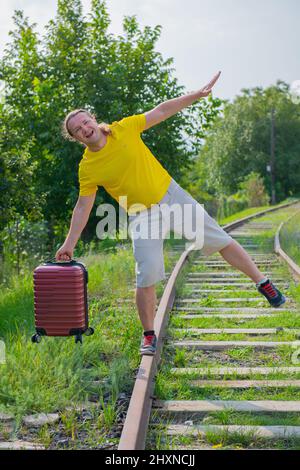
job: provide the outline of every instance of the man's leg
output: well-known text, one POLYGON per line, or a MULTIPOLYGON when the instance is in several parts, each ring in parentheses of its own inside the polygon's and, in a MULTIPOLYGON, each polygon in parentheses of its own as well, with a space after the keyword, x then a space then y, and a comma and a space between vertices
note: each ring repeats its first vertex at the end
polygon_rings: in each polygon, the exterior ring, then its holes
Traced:
POLYGON ((196 200, 179 186, 176 182, 172 182, 169 189, 169 199, 168 204, 179 204, 185 212, 186 208, 195 209, 184 213, 184 217, 179 220, 175 220, 173 229, 175 233, 184 233, 184 237, 189 241, 193 241, 196 249, 201 249, 203 254, 208 256, 218 250, 222 256, 228 263, 242 272, 255 282, 258 291, 266 297, 270 304, 274 307, 278 307, 284 303, 286 299, 274 285, 257 267, 247 252, 228 234, 222 229, 219 225, 196 200), (196 221, 200 224, 200 228, 195 227, 197 231, 202 229, 202 233, 197 232, 195 237, 194 225, 196 225, 196 221))
POLYGON ((273 307, 278 307, 283 304, 286 300, 285 296, 276 288, 269 278, 263 275, 249 255, 236 240, 232 240, 227 246, 219 251, 223 258, 230 264, 245 274, 255 282, 259 292, 264 295, 273 307))
POLYGON ((265 277, 263 273, 259 270, 250 256, 244 249, 236 240, 232 240, 227 246, 219 251, 223 258, 231 265, 241 271, 249 277, 256 283, 260 281, 265 277))
POLYGON ((155 334, 154 325, 154 319, 156 311, 156 306, 157 300, 156 295, 155 284, 145 287, 136 287, 136 303, 138 311, 139 316, 144 330, 143 337, 140 346, 140 353, 143 355, 154 355, 156 351, 157 342, 157 338, 155 334))
POLYGON ((156 293, 155 285, 147 287, 136 287, 136 294, 135 298, 139 316, 143 327, 144 331, 154 330, 154 320, 156 309, 157 300, 156 293))
POLYGON ((163 238, 160 234, 160 221, 161 217, 159 209, 148 214, 142 213, 136 217, 131 218, 131 222, 133 222, 132 233, 136 230, 138 236, 132 237, 133 243, 133 250, 136 263, 136 288, 135 299, 140 320, 144 331, 140 349, 141 355, 153 355, 156 350, 156 344, 157 340, 154 329, 154 320, 157 300, 155 286, 157 282, 165 279, 163 248, 163 238), (135 227, 139 228, 138 232, 135 227))

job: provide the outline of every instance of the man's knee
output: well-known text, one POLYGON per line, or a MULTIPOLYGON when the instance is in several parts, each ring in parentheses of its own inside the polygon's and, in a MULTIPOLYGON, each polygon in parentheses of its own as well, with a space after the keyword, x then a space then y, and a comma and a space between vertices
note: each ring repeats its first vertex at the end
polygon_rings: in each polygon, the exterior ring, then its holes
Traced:
POLYGON ((151 289, 155 288, 156 284, 160 281, 166 278, 164 272, 145 272, 141 273, 141 272, 137 274, 136 284, 136 288, 139 289, 151 290, 151 289))
POLYGON ((150 284, 152 285, 144 286, 139 286, 137 285, 136 287, 136 291, 139 293, 145 293, 143 292, 147 293, 152 291, 153 290, 155 291, 156 284, 150 284))
POLYGON ((225 250, 230 247, 237 244, 237 242, 233 239, 229 240, 228 242, 223 248, 219 249, 219 252, 222 253, 223 251, 224 250, 225 250))

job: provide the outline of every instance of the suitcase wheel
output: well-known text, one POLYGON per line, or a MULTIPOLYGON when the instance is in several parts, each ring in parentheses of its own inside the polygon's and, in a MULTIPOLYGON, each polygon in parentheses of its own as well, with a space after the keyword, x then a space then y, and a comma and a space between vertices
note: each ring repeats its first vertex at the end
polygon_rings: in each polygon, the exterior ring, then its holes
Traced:
POLYGON ((82 345, 82 335, 81 334, 77 334, 75 337, 75 343, 76 343, 80 342, 82 345))
POLYGON ((86 336, 90 336, 94 334, 94 329, 92 327, 88 327, 85 331, 84 333, 86 336))
POLYGON ((37 334, 33 334, 35 335, 32 335, 31 340, 34 343, 40 343, 42 339, 43 338, 39 335, 37 334))

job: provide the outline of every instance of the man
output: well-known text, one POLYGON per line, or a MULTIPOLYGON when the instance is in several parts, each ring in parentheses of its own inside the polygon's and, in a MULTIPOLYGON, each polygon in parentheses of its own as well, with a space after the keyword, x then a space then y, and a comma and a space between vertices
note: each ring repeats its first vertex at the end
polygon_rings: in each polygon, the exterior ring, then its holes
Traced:
MULTIPOLYGON (((142 114, 127 117, 108 125, 104 123, 98 124, 94 116, 86 110, 79 109, 69 113, 64 122, 65 134, 71 139, 84 144, 86 148, 79 166, 79 178, 80 188, 79 197, 73 212, 70 229, 64 243, 56 253, 56 260, 67 260, 72 258, 75 246, 88 220, 95 198, 98 185, 103 187, 119 202, 121 197, 127 197, 129 220, 133 234, 138 226, 148 227, 149 223, 148 215, 151 211, 150 229, 157 233, 152 237, 143 237, 133 236, 133 249, 136 262, 136 304, 144 332, 140 350, 141 354, 154 355, 156 348, 156 336, 154 330, 154 321, 156 302, 155 284, 164 277, 163 240, 167 229, 171 228, 174 232, 178 232, 183 228, 184 237, 190 239, 192 231, 188 223, 176 220, 163 229, 163 233, 158 228, 160 221, 166 219, 163 208, 176 204, 178 208, 190 207, 195 210, 202 222, 201 230, 205 233, 200 246, 204 254, 208 255, 218 251, 227 262, 245 274, 255 282, 258 289, 268 300, 272 306, 277 307, 285 302, 285 298, 269 279, 260 272, 246 251, 212 219, 200 204, 196 201, 177 184, 144 144, 140 136, 142 132, 163 121, 201 98, 208 96, 219 77, 219 71, 208 84, 199 90, 161 103, 153 109, 142 114)), ((198 216, 192 215, 188 221, 194 223, 198 216)))

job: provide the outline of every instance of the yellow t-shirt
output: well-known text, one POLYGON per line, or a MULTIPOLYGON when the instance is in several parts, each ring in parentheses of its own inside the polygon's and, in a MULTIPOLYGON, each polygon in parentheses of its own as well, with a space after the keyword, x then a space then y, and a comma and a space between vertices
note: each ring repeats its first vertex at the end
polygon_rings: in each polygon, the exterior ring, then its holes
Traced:
POLYGON ((124 118, 109 125, 113 136, 108 135, 106 144, 100 151, 93 152, 86 148, 79 166, 79 172, 80 196, 87 196, 95 193, 99 186, 103 186, 108 193, 130 214, 134 214, 135 212, 158 202, 165 194, 172 178, 143 142, 140 135, 145 127, 146 121, 145 114, 139 114, 124 118), (127 196, 127 205, 125 199, 118 199, 122 196, 127 196))

